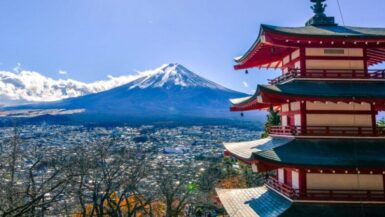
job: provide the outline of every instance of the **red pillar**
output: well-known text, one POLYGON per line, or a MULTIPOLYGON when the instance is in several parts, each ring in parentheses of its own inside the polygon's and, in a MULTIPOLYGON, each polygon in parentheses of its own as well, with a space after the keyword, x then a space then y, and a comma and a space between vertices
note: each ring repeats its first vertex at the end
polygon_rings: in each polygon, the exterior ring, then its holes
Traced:
POLYGON ((306 108, 306 101, 302 102, 300 102, 300 106, 301 120, 301 132, 302 134, 306 134, 307 121, 306 108))
POLYGON ((306 56, 305 47, 300 47, 300 64, 301 70, 300 68, 301 76, 305 76, 306 72, 306 56))
POLYGON ((385 174, 383 173, 382 177, 383 175, 383 193, 385 197, 385 174))
POLYGON ((305 193, 306 195, 307 185, 306 174, 306 170, 302 169, 300 170, 299 171, 299 187, 300 195, 299 195, 300 197, 304 195, 305 193))
POLYGON ((285 184, 289 185, 288 186, 292 187, 292 169, 290 168, 284 168, 284 174, 285 184))
POLYGON ((366 77, 370 76, 367 74, 369 73, 368 70, 368 65, 367 60, 368 62, 367 52, 367 48, 363 48, 364 63, 364 72, 366 77))
POLYGON ((371 105, 371 114, 372 124, 373 134, 375 135, 377 132, 377 128, 376 117, 377 113, 375 109, 375 107, 372 103, 371 105))

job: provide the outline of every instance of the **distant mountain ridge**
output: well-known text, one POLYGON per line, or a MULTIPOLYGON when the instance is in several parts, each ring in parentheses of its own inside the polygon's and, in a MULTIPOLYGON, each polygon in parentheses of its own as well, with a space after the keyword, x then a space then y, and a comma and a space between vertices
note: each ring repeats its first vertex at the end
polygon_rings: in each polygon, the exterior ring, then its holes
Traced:
POLYGON ((192 72, 180 64, 166 64, 154 70, 143 73, 135 79, 121 86, 117 87, 101 92, 54 102, 13 107, 7 109, 54 109, 77 110, 83 110, 82 114, 75 114, 71 116, 80 119, 96 121, 101 121, 161 120, 207 119, 228 119, 239 118, 239 114, 229 112, 229 99, 232 98, 244 97, 246 94, 234 91, 208 80, 192 72))

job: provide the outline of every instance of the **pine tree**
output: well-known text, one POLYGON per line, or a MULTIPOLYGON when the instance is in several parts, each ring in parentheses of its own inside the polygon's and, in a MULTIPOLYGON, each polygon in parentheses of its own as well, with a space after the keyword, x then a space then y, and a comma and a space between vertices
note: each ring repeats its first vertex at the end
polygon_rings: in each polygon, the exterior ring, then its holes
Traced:
POLYGON ((279 113, 279 111, 275 111, 272 106, 271 108, 270 106, 269 114, 267 116, 267 120, 265 124, 264 133, 260 136, 263 138, 265 138, 269 136, 269 127, 273 126, 277 126, 281 124, 281 119, 279 113))
POLYGON ((385 127, 385 118, 383 118, 377 122, 377 126, 380 127, 385 127))

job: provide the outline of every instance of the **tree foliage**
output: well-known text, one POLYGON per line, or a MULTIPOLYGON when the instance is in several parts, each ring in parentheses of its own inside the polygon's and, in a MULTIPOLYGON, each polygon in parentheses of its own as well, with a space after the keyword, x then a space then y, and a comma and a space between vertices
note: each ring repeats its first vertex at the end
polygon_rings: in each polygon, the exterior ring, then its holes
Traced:
POLYGON ((241 170, 241 176, 244 181, 247 188, 260 186, 264 184, 265 182, 265 174, 259 172, 257 173, 252 171, 250 165, 245 165, 241 164, 240 166, 241 170))
POLYGON ((265 123, 263 135, 262 133, 261 137, 264 138, 265 138, 269 136, 269 127, 272 126, 277 126, 281 124, 281 118, 279 112, 280 111, 275 111, 273 107, 270 107, 269 114, 267 115, 267 119, 265 123))
POLYGON ((381 118, 377 123, 377 126, 381 127, 385 127, 385 118, 381 118))

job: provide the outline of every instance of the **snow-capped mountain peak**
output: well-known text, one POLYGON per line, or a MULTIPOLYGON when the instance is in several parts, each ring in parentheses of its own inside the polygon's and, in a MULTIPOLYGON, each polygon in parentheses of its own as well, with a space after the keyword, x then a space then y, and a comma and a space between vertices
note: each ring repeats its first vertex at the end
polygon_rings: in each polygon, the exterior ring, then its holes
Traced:
POLYGON ((187 69, 183 65, 175 63, 165 64, 158 68, 154 70, 142 72, 137 80, 129 83, 130 89, 139 88, 143 89, 148 88, 164 88, 168 89, 175 86, 184 87, 202 87, 214 89, 227 89, 222 86, 203 78, 187 69))
POLYGON ((130 89, 138 88, 142 89, 149 88, 160 88, 171 89, 171 87, 203 87, 213 89, 229 90, 215 83, 205 79, 192 72, 180 64, 174 63, 171 64, 165 64, 160 67, 153 70, 143 71, 133 75, 125 75, 117 77, 109 76, 108 79, 89 83, 68 79, 54 79, 43 75, 37 72, 24 70, 16 72, 0 71, 0 106, 17 105, 29 103, 55 101, 70 98, 77 97, 109 90, 116 87, 124 85, 130 89))

